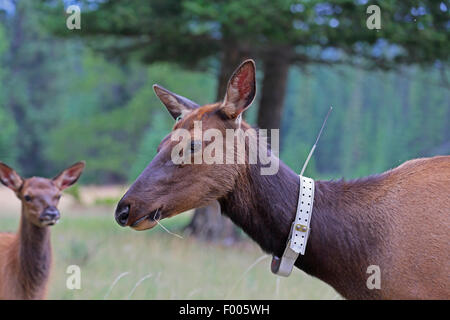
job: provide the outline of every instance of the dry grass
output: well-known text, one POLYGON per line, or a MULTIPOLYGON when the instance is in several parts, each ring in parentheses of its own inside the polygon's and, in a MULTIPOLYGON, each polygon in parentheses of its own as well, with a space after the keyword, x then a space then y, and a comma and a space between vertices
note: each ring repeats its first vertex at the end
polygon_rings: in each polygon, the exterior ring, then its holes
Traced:
MULTIPOLYGON (((62 218, 59 224, 52 228, 52 242, 54 254, 54 264, 49 293, 49 299, 102 299, 108 294, 108 299, 306 299, 333 299, 339 297, 331 287, 296 269, 288 279, 275 277, 270 272, 270 258, 262 259, 252 268, 248 268, 265 254, 250 240, 234 246, 228 247, 198 241, 189 237, 182 239, 169 235, 159 227, 152 230, 141 232, 120 228, 113 219, 113 207, 83 207, 68 203, 62 211, 62 218), (82 286, 81 290, 70 290, 66 289, 66 267, 73 264, 81 267, 82 286), (124 272, 129 272, 122 277, 111 287, 114 281, 124 272)), ((17 210, 1 210, 0 215, 0 231, 12 231, 17 228, 19 215, 17 210)), ((188 213, 165 221, 164 225, 172 231, 180 232, 180 228, 186 224, 190 217, 188 213)), ((7 197, 1 192, 0 200, 3 205, 7 197)), ((110 189, 107 197, 116 196, 110 189)), ((8 198, 15 198, 11 192, 8 198)), ((100 189, 97 193, 104 196, 100 189)))

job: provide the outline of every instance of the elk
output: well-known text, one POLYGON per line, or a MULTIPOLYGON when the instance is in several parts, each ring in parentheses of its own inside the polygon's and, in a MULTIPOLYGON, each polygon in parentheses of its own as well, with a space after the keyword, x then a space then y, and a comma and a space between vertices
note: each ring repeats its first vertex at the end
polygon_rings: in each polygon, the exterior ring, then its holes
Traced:
POLYGON ((0 299, 16 300, 31 299, 36 300, 45 298, 52 260, 52 254, 49 227, 55 225, 61 216, 57 208, 62 191, 76 182, 80 176, 85 166, 85 162, 78 162, 62 172, 53 179, 49 179, 38 177, 23 179, 11 168, 0 162, 0 182, 13 191, 22 203, 22 209, 19 229, 17 233, 0 233, 0 299))
MULTIPOLYGON (((450 195, 450 155, 408 161, 384 173, 354 180, 316 181, 308 246, 304 255, 298 257, 294 266, 330 285, 346 299, 450 299, 450 293, 450 195), (377 265, 380 271, 380 288, 368 288, 368 266, 377 265)), ((212 127, 225 135, 226 130, 240 128, 245 132, 252 128, 239 117, 251 104, 256 93, 254 60, 247 60, 241 64, 230 78, 224 101, 201 106, 158 85, 154 86, 155 93, 177 121, 171 133, 162 140, 153 159, 118 203, 115 218, 118 224, 138 230, 150 229, 156 225, 157 221, 218 200, 225 214, 251 237, 265 252, 281 257, 296 213, 300 182, 299 176, 280 160, 278 172, 271 175, 260 175, 261 163, 251 164, 247 161, 243 164, 227 163, 220 164, 192 163, 175 164, 172 160, 172 151, 180 143, 171 136, 181 127, 192 133, 195 121, 201 121, 203 132, 212 127)), ((186 147, 191 157, 195 157, 198 141, 194 141, 186 147)), ((204 147, 213 142, 204 139, 199 143, 204 147)))

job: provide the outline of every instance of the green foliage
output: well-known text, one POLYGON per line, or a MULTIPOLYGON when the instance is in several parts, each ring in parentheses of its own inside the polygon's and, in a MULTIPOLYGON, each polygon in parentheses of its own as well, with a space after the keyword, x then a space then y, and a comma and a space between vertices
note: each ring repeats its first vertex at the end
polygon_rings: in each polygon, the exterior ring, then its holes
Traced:
POLYGON ((113 207, 120 201, 120 197, 106 197, 102 198, 96 198, 94 204, 98 206, 102 206, 113 207))
MULTIPOLYGON (((18 149, 14 148, 15 142, 14 140, 17 134, 17 127, 10 112, 6 107, 6 97, 7 93, 3 85, 0 88, 0 161, 12 164, 16 158, 18 149)), ((4 83, 6 80, 6 70, 3 59, 1 59, 7 51, 9 42, 7 36, 4 26, 0 24, 0 83, 4 83)))
POLYGON ((81 204, 82 202, 80 191, 79 183, 74 185, 64 191, 64 193, 68 194, 74 198, 77 202, 81 204))
POLYGON ((210 101, 215 83, 214 78, 199 72, 189 72, 169 64, 160 64, 145 68, 135 66, 119 67, 87 51, 78 68, 78 73, 69 87, 76 89, 67 93, 59 108, 65 116, 60 121, 59 125, 50 130, 45 154, 59 166, 79 160, 86 160, 88 165, 82 177, 82 181, 94 183, 114 183, 126 181, 136 176, 137 171, 143 168, 142 158, 147 162, 154 156, 147 151, 156 149, 155 144, 165 136, 173 124, 173 120, 153 92, 152 85, 158 83, 178 92, 185 92, 191 99, 205 102, 210 101), (152 142, 148 145, 144 145, 148 140, 150 135, 152 142))
POLYGON ((89 248, 87 245, 85 241, 80 240, 76 239, 72 239, 70 242, 68 247, 69 249, 65 251, 65 256, 66 254, 65 260, 71 264, 75 264, 79 266, 85 266, 89 259, 91 254, 90 255, 89 248))
POLYGON ((306 174, 325 178, 358 177, 384 171, 412 158, 430 156, 450 153, 447 143, 450 139, 449 131, 450 109, 450 91, 443 88, 439 83, 440 76, 438 70, 433 69, 407 68, 401 73, 364 71, 347 67, 338 67, 332 68, 316 67, 310 69, 308 75, 302 74, 295 67, 291 71, 282 127, 282 159, 299 172, 315 139, 328 108, 333 105, 333 111, 306 174))
POLYGON ((262 58, 274 47, 281 47, 289 53, 290 60, 301 65, 316 63, 338 63, 361 64, 369 67, 394 68, 401 64, 431 64, 438 60, 447 61, 449 56, 448 45, 448 9, 442 10, 440 1, 394 0, 375 1, 335 0, 330 1, 316 0, 303 1, 293 0, 236 0, 230 1, 218 0, 157 0, 145 1, 112 0, 108 1, 81 1, 83 13, 83 33, 73 33, 60 26, 61 7, 55 7, 53 1, 44 1, 43 11, 49 13, 45 25, 55 34, 71 37, 80 35, 90 40, 91 46, 111 57, 123 59, 139 59, 147 63, 166 61, 180 63, 191 68, 201 66, 205 58, 219 55, 225 46, 234 46, 248 52, 253 56, 262 58), (371 30, 366 27, 367 7, 372 4, 380 6, 382 26, 381 30, 371 30), (103 41, 95 41, 100 36, 103 41))
POLYGON ((33 2, 22 1, 17 3, 14 15, 0 19, 2 27, 6 32, 1 32, 1 59, 0 74, 2 82, 0 97, 2 104, 1 114, 8 116, 7 123, 13 122, 17 129, 14 139, 6 138, 11 135, 12 125, 7 125, 4 138, 15 145, 16 152, 12 151, 13 165, 25 176, 30 176, 39 173, 47 175, 54 174, 43 153, 48 130, 56 121, 60 115, 57 106, 58 101, 65 83, 54 79, 64 79, 64 62, 65 44, 56 42, 45 33, 37 22, 37 17, 32 13, 36 8, 33 2), (5 45, 4 40, 8 40, 5 45))
POLYGON ((13 163, 16 157, 18 151, 15 147, 14 138, 17 133, 17 128, 14 122, 11 121, 11 115, 8 114, 7 110, 0 108, 0 158, 2 162, 8 163, 13 163))
POLYGON ((157 148, 161 141, 164 137, 166 133, 170 132, 171 129, 170 122, 167 121, 169 117, 166 113, 156 112, 151 120, 151 126, 146 131, 142 138, 136 154, 135 160, 131 168, 129 176, 129 180, 132 181, 136 179, 140 173, 144 170, 147 165, 156 154, 157 148))
MULTIPOLYGON (((414 0, 395 5, 392 0, 381 3, 385 30, 375 33, 359 26, 366 17, 364 5, 344 0, 331 2, 334 14, 327 14, 326 3, 315 1, 303 2, 301 11, 294 1, 247 1, 167 0, 144 2, 104 1, 83 11, 82 32, 83 39, 76 38, 77 31, 67 31, 61 20, 61 11, 54 15, 53 8, 38 2, 19 2, 13 15, 0 15, 0 160, 9 163, 24 175, 54 175, 61 169, 79 160, 87 160, 87 168, 80 181, 87 183, 122 183, 134 180, 156 153, 157 146, 173 125, 173 121, 153 92, 152 85, 156 83, 202 104, 213 102, 215 98, 218 68, 216 59, 225 46, 248 46, 257 58, 272 46, 287 45, 295 47, 293 60, 306 53, 304 64, 315 63, 328 48, 336 46, 346 51, 346 57, 352 57, 355 43, 363 47, 355 58, 366 57, 372 49, 387 50, 373 45, 383 37, 400 45, 405 43, 418 50, 412 55, 400 59, 425 63, 441 59, 437 65, 426 68, 410 67, 390 72, 364 71, 349 67, 312 66, 306 69, 291 68, 281 130, 282 146, 281 158, 299 172, 327 110, 331 104, 334 110, 306 174, 328 177, 342 176, 353 177, 382 171, 414 157, 449 153, 450 129, 449 91, 442 79, 442 66, 448 62, 448 50, 444 53, 442 30, 443 13, 431 2, 423 2, 433 14, 416 17, 425 29, 417 31, 418 24, 404 23, 411 15, 410 6, 419 6, 414 0), (341 19, 337 29, 327 25, 333 17, 341 19), (48 31, 58 29, 67 39, 58 39, 48 31), (107 49, 107 55, 100 55, 93 49, 107 49), (308 24, 310 29, 302 29, 298 21, 308 24), (395 11, 403 18, 394 23, 395 11), (324 24, 317 23, 318 15, 323 17, 324 24), (117 63, 117 58, 123 58, 127 63, 117 63), (103 37, 100 42, 95 36, 100 33, 103 37)), ((250 110, 247 118, 254 122, 258 102, 250 110)))

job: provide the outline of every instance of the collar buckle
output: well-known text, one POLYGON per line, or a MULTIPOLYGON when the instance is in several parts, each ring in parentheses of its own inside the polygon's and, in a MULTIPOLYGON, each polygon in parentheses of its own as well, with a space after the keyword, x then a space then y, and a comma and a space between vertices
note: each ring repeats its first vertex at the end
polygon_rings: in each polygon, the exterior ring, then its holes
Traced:
POLYGON ((271 271, 275 274, 286 277, 289 276, 296 261, 300 253, 303 256, 305 253, 306 246, 310 231, 310 223, 312 215, 314 196, 314 180, 300 175, 299 195, 296 215, 295 219, 292 223, 284 252, 282 258, 273 255, 271 267, 271 271))

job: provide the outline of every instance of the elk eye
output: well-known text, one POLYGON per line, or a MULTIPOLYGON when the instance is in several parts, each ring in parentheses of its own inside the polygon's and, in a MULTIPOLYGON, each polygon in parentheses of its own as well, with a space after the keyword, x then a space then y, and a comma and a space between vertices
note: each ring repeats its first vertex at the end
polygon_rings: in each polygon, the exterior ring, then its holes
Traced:
POLYGON ((31 196, 27 195, 25 195, 24 198, 25 201, 30 202, 32 200, 31 196))

